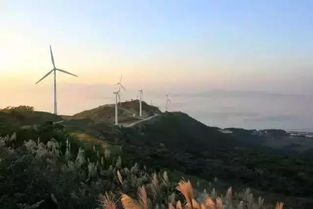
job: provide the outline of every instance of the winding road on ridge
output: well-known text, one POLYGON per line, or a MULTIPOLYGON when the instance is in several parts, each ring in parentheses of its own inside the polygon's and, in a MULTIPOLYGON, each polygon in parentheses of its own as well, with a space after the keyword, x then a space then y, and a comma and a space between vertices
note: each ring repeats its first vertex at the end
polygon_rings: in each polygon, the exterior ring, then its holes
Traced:
POLYGON ((157 114, 153 115, 144 119, 137 121, 134 122, 129 124, 124 125, 124 127, 129 128, 139 124, 150 120, 159 116, 160 116, 160 114, 157 114))

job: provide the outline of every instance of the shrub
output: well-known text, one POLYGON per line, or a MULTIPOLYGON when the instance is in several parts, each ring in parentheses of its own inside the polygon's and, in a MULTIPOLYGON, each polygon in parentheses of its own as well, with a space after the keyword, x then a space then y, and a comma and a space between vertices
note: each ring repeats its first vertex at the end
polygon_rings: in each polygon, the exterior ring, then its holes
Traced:
POLYGON ((22 106, 12 107, 7 107, 0 110, 7 113, 18 113, 33 112, 34 110, 35 109, 31 106, 30 106, 20 105, 22 106))

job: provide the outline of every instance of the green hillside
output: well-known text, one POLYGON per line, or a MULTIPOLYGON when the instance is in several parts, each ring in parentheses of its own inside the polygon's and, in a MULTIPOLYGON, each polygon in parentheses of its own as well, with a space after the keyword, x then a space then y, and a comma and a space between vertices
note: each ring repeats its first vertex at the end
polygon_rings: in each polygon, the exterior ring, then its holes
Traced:
POLYGON ((27 109, 27 106, 20 106, 15 108, 11 107, 11 108, 0 109, 0 135, 4 135, 9 134, 18 129, 20 130, 22 129, 26 129, 48 121, 52 122, 63 121, 62 117, 49 113, 45 112, 34 111, 31 109, 27 109))
POLYGON ((0 157, 0 208, 10 209, 21 208, 99 208, 99 194, 106 194, 104 198, 112 199, 117 202, 117 207, 122 208, 119 198, 122 192, 136 197, 137 189, 144 185, 150 195, 150 204, 167 206, 169 198, 174 192, 174 200, 182 199, 175 189, 178 181, 182 178, 191 179, 198 194, 204 187, 211 191, 203 194, 211 197, 215 202, 218 195, 223 199, 225 208, 237 208, 243 199, 244 208, 272 208, 276 201, 284 201, 286 208, 312 208, 313 180, 309 177, 313 176, 313 161, 302 156, 285 154, 264 145, 264 137, 287 137, 283 131, 275 130, 256 132, 255 130, 231 129, 227 132, 215 127, 209 127, 181 112, 169 112, 161 113, 158 108, 144 104, 144 119, 138 117, 138 100, 123 103, 119 106, 124 124, 134 121, 143 121, 130 127, 113 125, 113 117, 114 110, 112 105, 106 105, 70 116, 58 116, 48 113, 35 111, 24 106, 16 108, 4 109, 0 111, 0 157), (265 197, 268 201, 264 204, 259 200, 248 198, 251 194, 247 187, 251 188, 254 193, 265 197), (223 195, 231 184, 234 188, 233 201, 227 201, 223 195), (263 135, 259 133, 266 133, 271 135, 263 135))
POLYGON ((132 143, 138 145, 159 146, 157 145, 163 144, 169 149, 182 152, 201 152, 204 150, 212 152, 219 148, 225 148, 234 144, 234 142, 230 136, 222 133, 216 128, 209 127, 192 118, 186 114, 181 112, 166 112, 159 116, 138 126, 133 127, 131 130, 125 130, 127 139, 132 143))

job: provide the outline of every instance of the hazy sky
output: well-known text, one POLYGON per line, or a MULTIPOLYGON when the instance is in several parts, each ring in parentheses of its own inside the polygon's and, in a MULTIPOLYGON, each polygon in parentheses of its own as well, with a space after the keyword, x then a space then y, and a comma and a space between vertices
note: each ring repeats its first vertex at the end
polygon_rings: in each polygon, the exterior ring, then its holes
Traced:
MULTIPOLYGON (((287 94, 312 94, 313 87, 313 1, 296 0, 197 0, 143 0, 115 1, 45 0, 0 0, 0 95, 4 95, 0 101, 0 107, 21 104, 30 104, 41 110, 51 110, 51 77, 44 81, 38 86, 33 85, 37 80, 52 68, 48 47, 52 43, 57 67, 64 69, 79 75, 79 79, 65 75, 59 75, 58 80, 60 84, 60 111, 64 114, 70 114, 86 108, 90 108, 113 100, 111 92, 115 89, 112 86, 123 72, 128 91, 124 97, 128 98, 135 97, 137 88, 145 88, 152 95, 146 94, 147 100, 153 99, 162 103, 162 97, 167 91, 173 94, 186 92, 190 93, 205 92, 213 89, 276 92, 287 94)), ((180 108, 178 101, 174 106, 180 108)), ((186 109, 193 109, 193 104, 186 109)), ((250 98, 249 103, 254 101, 250 98)))

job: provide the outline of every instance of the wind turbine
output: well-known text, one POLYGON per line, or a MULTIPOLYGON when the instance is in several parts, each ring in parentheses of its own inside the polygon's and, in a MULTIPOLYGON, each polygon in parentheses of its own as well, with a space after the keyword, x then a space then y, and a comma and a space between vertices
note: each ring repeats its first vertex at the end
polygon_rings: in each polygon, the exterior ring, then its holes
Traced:
POLYGON ((114 121, 115 125, 118 125, 118 106, 117 105, 118 101, 118 97, 119 93, 120 92, 116 91, 112 93, 115 95, 115 120, 114 121))
POLYGON ((139 91, 139 116, 142 117, 142 103, 143 91, 141 88, 139 91))
POLYGON ((118 98, 119 92, 117 91, 112 93, 115 95, 115 125, 118 125, 118 98))
POLYGON ((53 67, 54 68, 50 71, 39 80, 35 83, 38 84, 40 82, 49 75, 53 72, 54 74, 54 109, 53 113, 57 115, 57 90, 56 77, 56 73, 57 71, 68 74, 73 76, 78 77, 77 75, 71 73, 61 69, 56 68, 54 59, 52 49, 50 44, 50 51, 51 59, 53 67))
POLYGON ((126 89, 122 84, 122 74, 121 74, 119 82, 115 84, 118 86, 118 92, 117 90, 118 94, 118 101, 120 104, 121 100, 121 90, 124 89, 122 90, 126 91, 126 89))
POLYGON ((168 94, 166 94, 166 98, 165 111, 168 111, 169 105, 170 102, 171 104, 171 101, 168 94))

